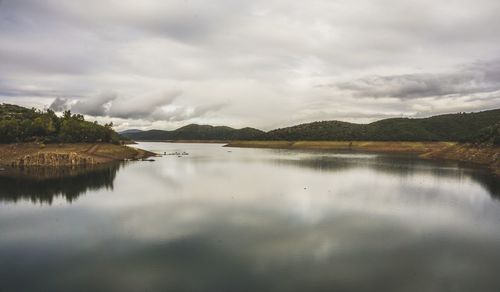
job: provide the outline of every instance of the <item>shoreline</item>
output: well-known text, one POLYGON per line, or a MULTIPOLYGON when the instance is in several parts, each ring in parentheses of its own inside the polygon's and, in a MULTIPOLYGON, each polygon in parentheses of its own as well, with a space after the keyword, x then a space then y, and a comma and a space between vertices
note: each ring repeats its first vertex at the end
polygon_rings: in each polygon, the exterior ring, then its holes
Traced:
POLYGON ((21 167, 61 167, 86 166, 97 165, 128 160, 139 160, 154 156, 154 153, 140 149, 126 146, 107 143, 72 143, 50 144, 24 143, 17 143, 15 144, 0 144, 0 166, 21 167))
POLYGON ((231 140, 138 140, 133 144, 139 144, 136 142, 154 142, 173 143, 190 143, 209 144, 226 144, 231 143, 231 140))
POLYGON ((400 153, 417 154, 421 159, 446 160, 475 164, 487 167, 491 170, 493 174, 500 178, 500 147, 494 146, 463 144, 456 142, 404 142, 394 141, 392 142, 382 141, 283 141, 233 141, 223 147, 248 148, 283 149, 292 150, 346 150, 360 152, 389 153, 400 153))
POLYGON ((439 149, 444 149, 458 144, 454 142, 410 142, 388 141, 231 141, 223 147, 252 148, 287 149, 291 150, 295 149, 308 150, 346 150, 372 152, 387 153, 411 153, 420 154, 439 149))

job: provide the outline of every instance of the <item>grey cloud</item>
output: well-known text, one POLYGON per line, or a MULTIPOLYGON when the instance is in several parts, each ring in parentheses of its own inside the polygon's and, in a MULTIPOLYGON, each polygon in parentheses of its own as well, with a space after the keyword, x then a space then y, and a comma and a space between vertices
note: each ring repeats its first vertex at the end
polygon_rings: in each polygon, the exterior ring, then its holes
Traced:
POLYGON ((61 112, 66 110, 69 108, 68 101, 67 99, 58 97, 50 104, 49 109, 53 110, 57 112, 61 112))
MULTIPOLYGON (((32 73, 44 73, 48 72, 68 74, 80 74, 85 73, 94 68, 90 59, 90 56, 68 52, 62 52, 59 54, 49 53, 42 51, 34 51, 31 49, 27 49, 18 47, 14 47, 9 49, 5 48, 0 48, 0 61, 2 64, 2 68, 0 70, 6 72, 19 71, 19 70, 32 73)), ((47 46, 46 49, 56 50, 60 50, 60 48, 56 49, 47 46)))
POLYGON ((219 110, 227 106, 229 104, 225 103, 219 103, 217 104, 212 104, 203 106, 195 107, 191 114, 191 116, 195 116, 198 117, 206 114, 210 112, 214 112, 219 110))
POLYGON ((231 4, 232 1, 223 1, 218 5, 204 1, 177 1, 174 5, 170 4, 159 5, 156 11, 147 11, 143 13, 126 14, 117 20, 127 25, 132 26, 137 29, 141 29, 155 34, 185 42, 191 42, 210 37, 226 24, 232 16, 234 12, 234 4, 231 4))
MULTIPOLYGON (((3 85, 0 89, 0 96, 21 97, 25 96, 38 97, 56 97, 64 95, 62 92, 54 90, 34 89, 27 89, 11 88, 8 86, 3 87, 3 85)), ((1 82, 0 85, 1 87, 1 82)))
POLYGON ((184 121, 196 118, 199 118, 211 112, 216 112, 227 106, 227 103, 219 103, 215 104, 201 105, 190 108, 192 107, 179 107, 174 110, 170 112, 160 111, 155 112, 152 117, 156 120, 165 120, 173 122, 184 121))
POLYGON ((362 97, 393 97, 403 99, 409 99, 451 95, 455 94, 460 96, 468 94, 492 92, 500 90, 500 60, 489 62, 478 62, 464 67, 453 73, 433 74, 429 73, 396 75, 384 76, 372 76, 349 82, 334 84, 330 85, 342 90, 348 90, 353 92, 355 96, 362 97))
POLYGON ((111 103, 109 110, 109 116, 122 118, 143 119, 147 119, 151 117, 152 113, 158 110, 163 106, 169 105, 182 93, 177 91, 167 92, 139 97, 132 98, 128 99, 122 98, 115 101, 111 103))
POLYGON ((117 98, 116 94, 112 93, 102 94, 98 96, 93 98, 89 98, 79 99, 74 100, 66 98, 58 97, 50 104, 49 108, 57 112, 65 111, 66 110, 70 110, 77 113, 94 116, 107 116, 110 103, 117 98))
POLYGON ((181 93, 180 91, 171 91, 131 98, 118 97, 116 93, 107 93, 91 98, 73 100, 57 97, 48 108, 60 112, 68 109, 76 113, 99 117, 106 117, 126 119, 134 119, 154 121, 183 121, 200 117, 210 112, 214 112, 223 108, 227 104, 223 103, 210 104, 192 107, 186 106, 173 105, 173 103, 181 93), (173 106, 174 109, 165 109, 164 106, 173 106))
POLYGON ((154 112, 162 106, 169 105, 181 92, 166 92, 147 96, 131 98, 118 97, 116 93, 107 93, 99 95, 95 97, 75 100, 60 98, 56 98, 52 103, 49 108, 56 111, 60 111, 68 109, 77 113, 94 116, 105 116, 128 119, 147 119, 151 117, 154 112))
POLYGON ((97 97, 84 100, 78 100, 74 105, 70 106, 73 111, 88 115, 97 116, 106 116, 108 113, 108 108, 113 101, 117 99, 117 95, 114 93, 105 93, 107 94, 102 94, 97 97))

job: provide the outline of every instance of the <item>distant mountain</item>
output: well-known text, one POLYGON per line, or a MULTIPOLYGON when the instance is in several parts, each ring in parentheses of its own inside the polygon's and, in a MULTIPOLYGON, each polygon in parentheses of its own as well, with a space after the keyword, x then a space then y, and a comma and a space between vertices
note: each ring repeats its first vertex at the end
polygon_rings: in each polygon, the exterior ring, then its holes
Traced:
POLYGON ((367 124, 360 124, 337 121, 325 121, 309 123, 274 130, 267 132, 252 128, 235 129, 228 127, 191 124, 173 131, 153 130, 147 131, 122 133, 122 135, 134 140, 286 140, 290 141, 303 140, 329 140, 406 141, 477 141, 481 140, 498 141, 498 123, 500 123, 500 109, 474 113, 463 113, 442 115, 419 119, 401 118, 394 118, 386 119, 367 124))
POLYGON ((134 129, 129 129, 125 130, 117 133, 121 134, 136 133, 141 132, 144 130, 134 129))
POLYGON ((160 130, 154 130, 134 132, 126 132, 128 131, 121 132, 122 136, 135 140, 212 140, 245 140, 262 139, 266 133, 260 130, 252 128, 235 129, 230 127, 191 124, 172 131, 160 130))

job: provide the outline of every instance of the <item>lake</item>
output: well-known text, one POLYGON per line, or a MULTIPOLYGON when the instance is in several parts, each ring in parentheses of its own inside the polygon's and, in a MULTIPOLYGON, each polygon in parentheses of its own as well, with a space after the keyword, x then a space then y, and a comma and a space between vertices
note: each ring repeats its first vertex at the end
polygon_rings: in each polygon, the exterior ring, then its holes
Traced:
POLYGON ((0 291, 365 291, 500 291, 500 181, 483 169, 451 162, 425 161, 412 156, 365 153, 226 148, 219 144, 141 143, 136 146, 159 153, 188 152, 185 156, 169 155, 155 158, 154 162, 130 162, 83 171, 69 171, 66 176, 39 175, 28 178, 18 174, 0 176, 0 291))

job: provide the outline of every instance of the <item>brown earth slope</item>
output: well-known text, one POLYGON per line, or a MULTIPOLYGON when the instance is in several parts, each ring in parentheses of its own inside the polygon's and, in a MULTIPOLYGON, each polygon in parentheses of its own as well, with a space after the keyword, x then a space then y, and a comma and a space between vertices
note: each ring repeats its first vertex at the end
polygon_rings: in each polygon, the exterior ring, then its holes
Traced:
POLYGON ((9 166, 66 166, 93 165, 130 159, 143 159, 154 155, 155 154, 144 150, 118 145, 105 143, 91 144, 86 143, 66 144, 48 144, 22 143, 16 144, 0 144, 0 165, 9 166))

